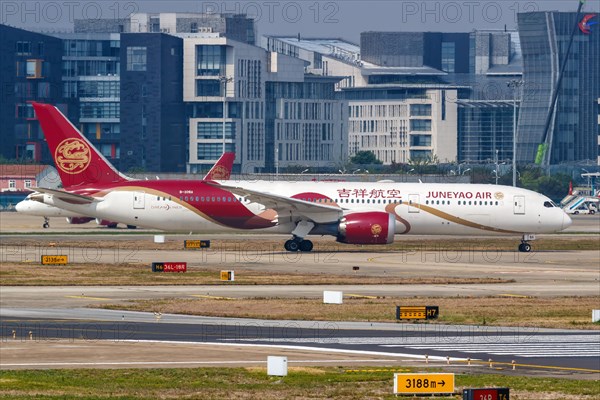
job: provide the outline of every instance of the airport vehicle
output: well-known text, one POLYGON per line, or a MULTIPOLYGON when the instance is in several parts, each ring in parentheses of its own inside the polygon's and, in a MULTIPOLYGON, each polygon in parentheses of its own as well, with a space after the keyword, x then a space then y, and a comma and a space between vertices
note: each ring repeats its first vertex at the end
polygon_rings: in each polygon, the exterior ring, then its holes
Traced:
POLYGON ((388 244, 393 242, 396 234, 439 235, 470 235, 497 234, 522 236, 519 251, 528 252, 536 233, 548 233, 562 230, 571 224, 570 218, 546 196, 524 189, 493 185, 404 183, 306 182, 221 181, 215 176, 201 181, 175 180, 137 181, 128 179, 117 171, 53 105, 32 103, 63 182, 64 190, 37 188, 40 193, 34 200, 88 216, 139 226, 171 231, 194 232, 216 232, 230 229, 292 234, 283 247, 289 251, 312 251, 313 245, 307 235, 332 235, 340 242, 351 244, 388 244))
POLYGON ((598 205, 600 204, 600 198, 591 196, 583 196, 576 191, 566 196, 561 202, 561 205, 564 211, 568 214, 572 214, 576 215, 581 214, 588 214, 592 215, 596 213, 598 209, 598 205))

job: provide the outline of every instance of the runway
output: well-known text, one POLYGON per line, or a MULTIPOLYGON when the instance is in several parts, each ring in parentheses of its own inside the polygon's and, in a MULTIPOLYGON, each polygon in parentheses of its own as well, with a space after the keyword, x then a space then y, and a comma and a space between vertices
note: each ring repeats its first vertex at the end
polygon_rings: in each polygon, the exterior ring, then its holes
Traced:
MULTIPOLYGON (((166 315, 160 317, 147 313, 81 309, 39 309, 19 310, 3 309, 1 328, 3 340, 2 352, 16 354, 15 343, 37 342, 41 347, 59 340, 63 344, 71 342, 80 346, 86 343, 131 343, 142 348, 158 344, 169 344, 268 347, 275 351, 288 350, 335 354, 375 357, 385 364, 399 360, 423 365, 426 361, 438 366, 448 367, 449 363, 455 367, 489 368, 489 359, 498 366, 512 366, 513 360, 523 374, 533 370, 549 372, 588 374, 590 378, 600 377, 600 332, 555 330, 549 329, 446 325, 325 322, 305 321, 275 321, 166 315), (16 339, 9 339, 14 330, 16 339), (34 336, 28 339, 29 331, 34 336), (7 348, 5 343, 14 344, 7 348)), ((1 368, 11 368, 17 362, 8 362, 3 356, 1 368)), ((38 367, 50 368, 49 360, 38 360, 38 367)), ((21 346, 28 354, 36 347, 21 346)), ((35 369, 35 362, 24 363, 21 359, 21 363, 35 369)), ((121 362, 127 366, 126 357, 122 357, 121 362)))
MULTIPOLYGON (((264 365, 266 355, 288 355, 293 365, 324 365, 433 366, 447 369, 522 374, 564 375, 600 379, 600 331, 590 331, 427 324, 359 323, 311 321, 282 321, 164 315, 158 319, 154 314, 104 310, 93 307, 133 300, 216 296, 238 298, 266 297, 299 298, 321 298, 325 289, 369 296, 530 296, 543 297, 600 295, 599 250, 539 251, 526 254, 489 248, 477 248, 455 251, 435 247, 409 248, 393 251, 373 251, 368 248, 332 244, 330 248, 309 254, 288 254, 266 242, 279 243, 283 236, 214 235, 210 238, 217 241, 239 240, 240 246, 199 252, 185 251, 173 245, 191 237, 184 235, 167 235, 171 247, 152 243, 153 232, 110 231, 94 226, 73 226, 57 221, 50 229, 32 228, 40 219, 16 219, 14 214, 0 213, 3 233, 1 237, 0 262, 35 264, 41 255, 67 252, 72 262, 93 266, 97 263, 135 263, 150 266, 151 261, 186 261, 190 269, 212 270, 234 269, 238 275, 248 271, 262 271, 273 275, 295 273, 356 276, 355 266, 364 277, 501 278, 507 282, 494 284, 296 285, 198 285, 43 286, 0 286, 0 368, 106 368, 180 366, 264 365), (82 247, 61 245, 75 240, 90 243, 82 247), (99 246, 105 240, 116 241, 116 246, 99 246), (44 234, 32 236, 18 234, 30 230, 44 234), (517 370, 511 371, 513 359, 517 370)), ((575 240, 579 237, 597 237, 600 228, 598 216, 577 216, 569 234, 551 236, 575 240)))

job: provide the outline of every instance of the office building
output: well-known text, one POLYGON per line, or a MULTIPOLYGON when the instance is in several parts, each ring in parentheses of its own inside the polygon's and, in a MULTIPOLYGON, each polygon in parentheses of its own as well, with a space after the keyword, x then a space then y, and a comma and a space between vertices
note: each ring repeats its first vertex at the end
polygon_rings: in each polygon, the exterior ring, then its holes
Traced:
POLYGON ((267 51, 262 48, 212 34, 184 34, 184 86, 183 97, 188 109, 189 149, 188 172, 195 172, 209 168, 219 157, 223 148, 223 129, 225 129, 225 150, 236 152, 235 169, 240 172, 249 173, 262 171, 271 172, 294 165, 322 168, 326 165, 340 165, 345 158, 347 136, 343 134, 346 121, 341 101, 333 96, 336 79, 312 79, 304 74, 305 62, 296 58, 267 51))
POLYGON ((60 39, 0 24, 0 86, 0 155, 8 160, 30 161, 50 163, 51 159, 39 124, 35 117, 31 101, 51 102, 64 109, 62 102, 61 62, 62 44, 60 39))
POLYGON ((99 150, 109 161, 119 168, 121 135, 120 120, 120 38, 118 34, 102 33, 60 33, 52 35, 62 40, 62 94, 66 106, 65 111, 67 116, 78 128, 99 150))
MULTIPOLYGON (((506 80, 520 74, 518 44, 514 43, 516 36, 514 32, 478 31, 472 33, 394 32, 362 32, 360 46, 338 39, 265 36, 261 44, 268 50, 300 58, 308 63, 306 71, 313 74, 338 77, 340 81, 336 86, 340 96, 349 104, 349 156, 361 150, 372 151, 384 164, 403 163, 419 159, 436 160, 440 162, 453 162, 460 158, 461 137, 477 135, 476 131, 458 132, 462 128, 474 128, 474 124, 458 125, 457 118, 462 109, 458 105, 459 99, 469 99, 481 112, 487 107, 495 107, 486 97, 492 95, 497 99, 498 94, 493 85, 501 85, 501 99, 508 99, 511 93, 506 88, 506 80)), ((502 134, 502 157, 512 156, 512 138, 507 147, 504 142, 507 133, 512 131, 512 118, 509 125, 489 126, 489 130, 502 134)), ((485 162, 486 158, 478 158, 474 162, 485 162)), ((489 119, 487 123, 504 121, 489 119)), ((475 113, 468 117, 485 116, 475 113)), ((489 110, 490 115, 497 111, 489 110)))
POLYGON ((146 171, 177 172, 185 172, 186 162, 187 135, 185 120, 185 106, 183 100, 183 39, 166 34, 158 33, 123 33, 121 37, 120 61, 121 65, 121 88, 122 94, 120 108, 121 130, 127 134, 121 136, 121 166, 124 170, 139 169, 146 171))

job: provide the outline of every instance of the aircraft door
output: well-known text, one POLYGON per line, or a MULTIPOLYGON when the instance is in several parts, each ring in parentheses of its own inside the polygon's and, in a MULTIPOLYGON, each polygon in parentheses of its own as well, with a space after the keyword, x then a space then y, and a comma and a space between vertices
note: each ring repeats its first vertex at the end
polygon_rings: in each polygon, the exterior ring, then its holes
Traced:
POLYGON ((145 193, 143 192, 134 192, 133 195, 133 209, 144 209, 145 207, 145 193))
POLYGON ((420 195, 418 194, 409 194, 408 197, 408 205, 409 213, 419 213, 420 211, 420 195))
POLYGON ((524 215, 525 213, 525 196, 514 196, 514 203, 513 201, 514 207, 514 214, 517 215, 524 215))

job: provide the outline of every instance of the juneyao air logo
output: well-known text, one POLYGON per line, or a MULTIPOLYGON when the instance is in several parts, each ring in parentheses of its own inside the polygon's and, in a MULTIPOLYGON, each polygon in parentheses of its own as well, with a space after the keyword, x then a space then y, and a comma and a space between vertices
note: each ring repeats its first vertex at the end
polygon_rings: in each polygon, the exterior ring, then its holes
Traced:
POLYGON ((371 227, 371 231, 372 235, 376 236, 380 234, 382 232, 382 228, 381 225, 377 224, 373 224, 371 227))
POLYGON ((55 158, 57 166, 64 172, 70 174, 76 174, 85 171, 89 166, 91 159, 90 154, 91 152, 89 146, 85 142, 80 139, 75 138, 73 139, 64 139, 57 147, 55 153, 55 158))

